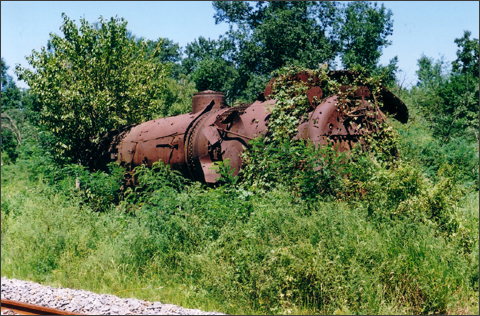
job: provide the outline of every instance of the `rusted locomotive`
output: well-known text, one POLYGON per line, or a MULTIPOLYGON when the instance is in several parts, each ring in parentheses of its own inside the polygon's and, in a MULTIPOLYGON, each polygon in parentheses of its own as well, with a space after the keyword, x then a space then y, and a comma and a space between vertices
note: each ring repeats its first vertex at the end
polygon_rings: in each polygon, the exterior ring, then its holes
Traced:
MULTIPOLYGON (((115 160, 130 170, 139 165, 144 164, 150 166, 157 161, 162 161, 189 178, 206 183, 215 183, 219 176, 211 170, 215 161, 219 161, 229 158, 236 175, 243 165, 240 155, 251 140, 268 132, 268 122, 276 99, 267 100, 272 91, 273 78, 254 103, 233 107, 227 106, 223 93, 208 90, 194 94, 191 113, 148 121, 140 124, 119 129, 104 140, 108 143, 103 152, 103 160, 115 160)), ((322 89, 314 84, 306 93, 312 109, 308 114, 308 118, 300 122, 296 138, 309 139, 316 144, 322 146, 333 144, 341 151, 349 150, 361 137, 378 131, 377 126, 386 120, 384 113, 388 113, 398 120, 404 123, 408 121, 408 110, 404 103, 386 88, 382 87, 377 97, 371 92, 368 86, 361 86, 352 91, 348 99, 340 100, 338 94, 324 97, 322 89), (350 111, 343 110, 337 105, 341 102, 355 102, 356 106, 344 107, 350 111), (380 97, 382 106, 378 109, 373 105, 380 97), (360 126, 371 126, 366 129, 360 126)), ((328 74, 332 78, 343 76, 354 76, 355 72, 333 71, 328 74)), ((311 76, 304 71, 295 75, 297 80, 312 82, 311 76)), ((348 86, 341 86, 342 91, 348 90, 348 86)))

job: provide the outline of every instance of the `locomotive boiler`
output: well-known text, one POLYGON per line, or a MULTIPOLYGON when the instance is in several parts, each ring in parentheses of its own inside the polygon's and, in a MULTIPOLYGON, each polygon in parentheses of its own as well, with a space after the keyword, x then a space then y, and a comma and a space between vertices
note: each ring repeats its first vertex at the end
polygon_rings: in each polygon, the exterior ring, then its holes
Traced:
MULTIPOLYGON (((273 78, 254 103, 231 107, 227 105, 223 93, 209 90, 195 93, 192 100, 192 109, 191 113, 148 121, 140 124, 121 128, 103 139, 103 162, 114 160, 125 166, 128 171, 132 171, 134 167, 143 164, 150 166, 159 159, 189 178, 206 183, 215 183, 219 177, 212 169, 214 162, 230 159, 230 164, 234 169, 234 174, 238 174, 242 166, 241 154, 251 139, 268 134, 268 124, 272 109, 275 105, 276 99, 269 99, 272 89, 273 78)), ((348 85, 339 88, 347 94, 325 96, 317 80, 304 71, 295 75, 292 80, 307 82, 311 85, 306 94, 311 106, 308 117, 299 123, 296 138, 309 140, 319 146, 336 145, 339 151, 349 151, 355 143, 361 142, 362 137, 379 131, 379 126, 386 121, 385 113, 404 123, 408 121, 408 110, 404 103, 383 86, 376 95, 370 91, 371 87, 361 85, 351 92, 348 85), (381 107, 375 106, 380 98, 381 107)), ((333 79, 347 76, 354 77, 355 73, 344 71, 333 71, 328 74, 333 79)))

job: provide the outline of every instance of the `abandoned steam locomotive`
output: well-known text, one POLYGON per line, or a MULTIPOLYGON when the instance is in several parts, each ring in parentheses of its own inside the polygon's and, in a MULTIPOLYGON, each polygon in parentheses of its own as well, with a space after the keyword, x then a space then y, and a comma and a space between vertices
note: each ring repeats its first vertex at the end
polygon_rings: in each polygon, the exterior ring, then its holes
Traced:
MULTIPOLYGON (((108 143, 103 152, 103 160, 115 160, 130 170, 139 165, 144 164, 150 166, 155 162, 160 160, 191 179, 207 183, 215 183, 219 176, 210 169, 215 162, 229 158, 236 175, 243 165, 240 155, 251 139, 268 133, 268 122, 276 99, 267 99, 272 91, 273 78, 254 103, 233 107, 227 106, 223 93, 209 90, 194 94, 192 101, 192 113, 153 120, 120 129, 106 138, 108 143)), ((377 132, 379 123, 387 121, 384 113, 388 113, 396 119, 404 123, 408 121, 408 110, 404 103, 383 86, 377 96, 382 99, 381 108, 375 107, 376 100, 368 86, 361 86, 351 93, 349 98, 340 100, 339 94, 323 97, 323 90, 317 85, 313 84, 306 93, 312 109, 308 114, 308 118, 300 122, 296 139, 309 139, 314 143, 321 146, 333 144, 341 151, 348 150, 366 134, 377 132), (355 102, 355 106, 347 107, 351 111, 344 111, 337 105, 342 102, 355 102)), ((308 82, 315 82, 307 72, 300 72, 293 79, 308 82)), ((355 73, 344 71, 331 71, 329 77, 354 76, 355 73)), ((342 91, 348 90, 348 86, 341 86, 342 91)))

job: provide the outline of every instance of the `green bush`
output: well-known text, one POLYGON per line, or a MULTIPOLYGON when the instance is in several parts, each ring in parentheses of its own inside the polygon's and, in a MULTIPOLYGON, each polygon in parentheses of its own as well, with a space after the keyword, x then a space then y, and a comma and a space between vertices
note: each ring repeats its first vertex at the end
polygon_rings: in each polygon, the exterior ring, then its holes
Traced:
POLYGON ((422 171, 431 179, 436 180, 437 173, 440 168, 445 165, 455 166, 456 170, 455 176, 462 185, 467 188, 478 191, 479 185, 479 157, 478 144, 470 142, 462 138, 457 138, 444 144, 440 139, 431 137, 428 141, 418 142, 412 140, 413 137, 404 132, 405 139, 402 143, 402 149, 405 157, 417 163, 422 171))
POLYGON ((317 148, 312 144, 303 140, 295 141, 286 140, 280 143, 270 144, 261 138, 249 142, 250 147, 242 156, 245 165, 240 176, 249 189, 264 191, 281 184, 307 200, 328 199, 335 198, 338 193, 342 191, 344 186, 341 179, 350 171, 350 165, 347 163, 348 159, 346 153, 340 153, 327 146, 317 148))
POLYGON ((91 172, 79 165, 68 166, 74 169, 77 176, 77 179, 80 183, 80 188, 85 200, 93 210, 98 211, 106 210, 119 204, 122 197, 122 189, 124 188, 125 170, 114 162, 108 165, 109 172, 108 173, 100 171, 91 172))

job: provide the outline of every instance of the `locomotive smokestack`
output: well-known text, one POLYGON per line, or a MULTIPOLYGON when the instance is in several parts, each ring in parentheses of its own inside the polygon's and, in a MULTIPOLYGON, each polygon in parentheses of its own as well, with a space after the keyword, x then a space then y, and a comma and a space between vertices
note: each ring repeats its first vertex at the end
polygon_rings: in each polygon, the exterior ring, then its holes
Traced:
POLYGON ((199 92, 194 94, 192 100, 192 114, 200 112, 209 105, 213 99, 215 103, 212 110, 219 109, 227 107, 225 96, 222 92, 218 92, 210 90, 199 92))

